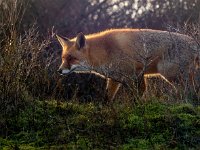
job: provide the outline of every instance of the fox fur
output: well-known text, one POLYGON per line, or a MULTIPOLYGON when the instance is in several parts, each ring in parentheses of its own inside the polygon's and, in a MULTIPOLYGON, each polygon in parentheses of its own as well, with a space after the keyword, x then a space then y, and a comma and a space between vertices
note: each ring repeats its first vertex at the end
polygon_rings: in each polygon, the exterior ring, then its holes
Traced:
POLYGON ((104 75, 107 79, 107 94, 108 100, 112 101, 114 98, 122 82, 133 77, 141 77, 141 83, 138 88, 140 89, 141 93, 145 90, 146 85, 145 84, 144 75, 159 74, 166 78, 170 82, 178 82, 179 79, 184 76, 190 78, 193 74, 192 70, 198 68, 199 49, 193 38, 186 35, 172 32, 158 30, 144 29, 112 29, 88 35, 84 35, 83 33, 79 33, 75 38, 71 39, 64 38, 57 36, 58 40, 62 47, 62 63, 57 71, 62 74, 68 74, 75 71, 95 71, 104 75))

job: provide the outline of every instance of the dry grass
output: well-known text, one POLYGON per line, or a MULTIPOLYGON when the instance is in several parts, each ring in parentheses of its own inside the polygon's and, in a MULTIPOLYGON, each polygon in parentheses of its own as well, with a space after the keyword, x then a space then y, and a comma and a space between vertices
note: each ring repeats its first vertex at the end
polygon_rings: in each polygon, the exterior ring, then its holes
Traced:
MULTIPOLYGON (((0 5, 0 53, 0 102, 1 108, 0 113, 4 115, 11 115, 19 112, 20 107, 24 107, 23 101, 29 99, 31 100, 32 96, 33 95, 45 92, 48 88, 49 76, 47 72, 48 53, 46 49, 49 44, 50 40, 39 40, 40 38, 35 26, 26 31, 22 34, 19 33, 19 28, 20 24, 24 11, 23 5, 23 1, 14 1, 10 0, 4 5, 0 5)), ((1 2, 4 3, 5 1, 1 2)))

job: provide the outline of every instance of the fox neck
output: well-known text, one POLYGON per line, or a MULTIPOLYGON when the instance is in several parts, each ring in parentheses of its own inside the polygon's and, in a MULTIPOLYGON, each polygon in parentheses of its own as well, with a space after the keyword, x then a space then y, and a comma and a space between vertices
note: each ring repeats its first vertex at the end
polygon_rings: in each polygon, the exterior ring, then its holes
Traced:
POLYGON ((87 53, 89 54, 87 54, 89 62, 88 62, 91 66, 95 67, 99 67, 107 63, 108 59, 108 53, 104 45, 106 44, 102 43, 105 41, 101 41, 97 40, 97 41, 92 40, 88 40, 87 47, 88 45, 87 49, 88 49, 87 53))

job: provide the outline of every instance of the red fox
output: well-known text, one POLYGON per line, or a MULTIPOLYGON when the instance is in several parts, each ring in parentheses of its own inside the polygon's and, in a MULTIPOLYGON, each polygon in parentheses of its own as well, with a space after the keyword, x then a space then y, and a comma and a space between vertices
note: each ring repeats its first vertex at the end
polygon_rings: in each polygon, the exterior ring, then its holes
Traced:
POLYGON ((146 29, 112 29, 88 35, 84 35, 83 33, 79 33, 75 38, 71 39, 63 38, 57 35, 57 38, 62 47, 62 63, 57 71, 61 74, 68 74, 75 71, 95 71, 107 76, 107 88, 106 86, 108 100, 112 101, 114 98, 120 86, 120 81, 123 81, 134 76, 142 76, 142 81, 140 87, 142 93, 145 89, 144 75, 153 74, 160 74, 166 78, 170 82, 175 82, 183 76, 191 77, 193 69, 191 69, 197 67, 198 63, 196 61, 199 54, 197 45, 193 39, 189 36, 177 33, 165 31, 146 29))

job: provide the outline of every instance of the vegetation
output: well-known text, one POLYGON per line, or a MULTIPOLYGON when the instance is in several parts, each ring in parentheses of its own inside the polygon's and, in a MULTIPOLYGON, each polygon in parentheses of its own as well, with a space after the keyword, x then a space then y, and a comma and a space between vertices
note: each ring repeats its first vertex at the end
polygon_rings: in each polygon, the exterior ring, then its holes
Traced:
POLYGON ((26 107, 20 111, 17 119, 10 118, 7 123, 6 136, 0 139, 1 146, 8 150, 13 148, 18 149, 67 149, 198 149, 200 146, 200 120, 200 108, 196 106, 196 108, 189 104, 181 104, 173 105, 156 102, 149 102, 143 105, 128 105, 116 103, 111 106, 104 106, 92 103, 64 102, 58 104, 56 100, 45 101, 37 100, 31 103, 27 102, 26 107))
MULTIPOLYGON (((200 115, 199 98, 194 96, 188 97, 187 102, 182 103, 184 95, 178 96, 169 87, 165 87, 160 83, 151 88, 145 103, 142 98, 131 94, 129 87, 122 89, 115 102, 108 104, 103 103, 103 99, 105 83, 105 79, 98 76, 85 74, 74 74, 67 77, 58 75, 56 71, 60 62, 60 49, 54 37, 54 30, 53 25, 59 31, 68 35, 73 36, 79 31, 92 32, 112 27, 149 27, 162 29, 167 25, 159 23, 162 17, 171 16, 172 20, 167 19, 168 23, 176 19, 178 24, 183 24, 186 17, 189 23, 196 23, 183 29, 177 28, 189 35, 196 38, 199 45, 200 26, 198 24, 198 18, 199 0, 194 1, 191 4, 189 0, 171 1, 141 1, 119 0, 115 1, 99 0, 92 1, 72 0, 67 1, 63 0, 59 0, 59 4, 53 0, 34 1, 12 0, 0 0, 0 149, 80 149, 195 149, 199 149, 200 145, 200 115), (159 88, 162 94, 156 95, 152 92, 159 88), (138 5, 137 13, 133 15, 136 10, 134 3, 138 5), (150 2, 153 8, 147 10, 150 2), (140 9, 149 11, 140 13, 140 9), (185 8, 183 14, 180 8, 185 8), (189 17, 192 9, 193 16, 189 17), (152 23, 153 19, 158 21, 152 23), (167 94, 166 95, 166 91, 171 91, 167 94)), ((153 79, 152 83, 156 84, 153 79)))

